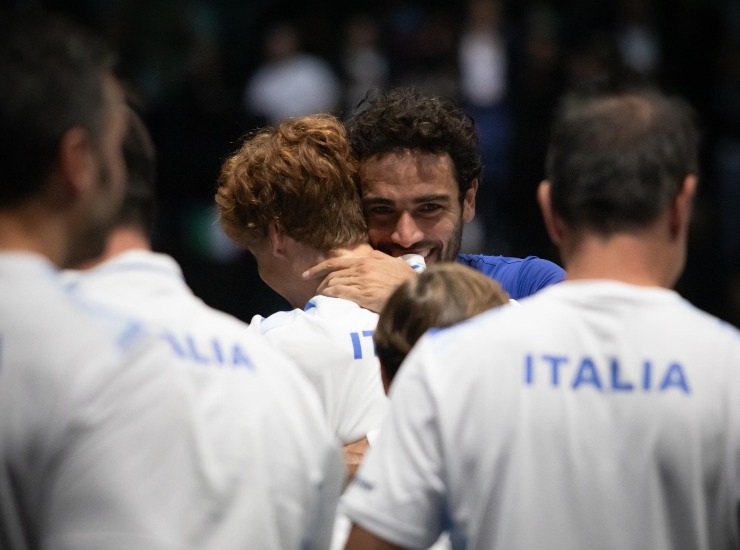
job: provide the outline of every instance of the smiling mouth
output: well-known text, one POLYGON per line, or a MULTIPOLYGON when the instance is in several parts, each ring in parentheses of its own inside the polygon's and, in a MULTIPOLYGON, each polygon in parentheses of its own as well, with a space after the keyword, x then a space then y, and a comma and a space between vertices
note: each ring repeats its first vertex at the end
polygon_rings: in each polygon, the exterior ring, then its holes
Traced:
POLYGON ((431 244, 426 244, 422 246, 414 246, 407 248, 401 247, 394 243, 376 243, 375 247, 379 250, 393 257, 399 257, 410 254, 414 254, 422 257, 426 263, 438 261, 441 251, 439 247, 431 244))
POLYGON ((410 254, 417 255, 421 256, 426 263, 431 258, 435 257, 434 252, 436 249, 432 248, 416 249, 402 249, 395 248, 385 251, 389 254, 395 257, 399 257, 410 254))

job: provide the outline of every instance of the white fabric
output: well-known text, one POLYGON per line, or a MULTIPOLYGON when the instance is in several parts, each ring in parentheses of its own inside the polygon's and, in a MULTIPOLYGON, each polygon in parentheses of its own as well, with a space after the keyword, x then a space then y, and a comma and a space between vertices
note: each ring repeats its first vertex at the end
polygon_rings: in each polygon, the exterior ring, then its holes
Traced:
POLYGON ((737 521, 740 455, 740 335, 735 329, 692 307, 672 291, 601 281, 563 282, 522 301, 518 307, 495 309, 452 328, 427 334, 410 354, 391 388, 391 411, 356 478, 341 500, 350 519, 393 543, 412 548, 427 547, 445 526, 444 515, 451 517, 453 543, 466 540, 468 549, 600 549, 649 548, 655 550, 738 548, 737 521))
POLYGON ((505 47, 503 40, 496 31, 489 32, 467 32, 462 35, 459 48, 460 77, 460 84, 463 95, 467 101, 478 106, 490 106, 502 100, 507 92, 507 63, 505 47))
POLYGON ((269 342, 289 355, 299 366, 319 393, 330 428, 343 444, 355 442, 380 425, 387 411, 388 401, 383 390, 378 361, 375 354, 372 336, 377 325, 378 315, 350 301, 336 298, 318 296, 311 299, 304 310, 296 310, 276 313, 267 318, 256 315, 250 323, 250 330, 263 335, 269 342))
POLYGON ((337 108, 341 92, 338 80, 327 63, 320 58, 306 54, 299 54, 280 61, 267 63, 259 68, 249 82, 244 93, 244 103, 248 110, 268 118, 271 123, 276 124, 289 117, 298 117, 311 114, 332 112, 337 108))
POLYGON ((0 548, 18 550, 40 548, 57 550, 114 549, 164 549, 187 548, 189 542, 180 526, 190 518, 189 503, 196 494, 191 447, 194 434, 187 379, 167 361, 168 351, 157 340, 146 337, 138 325, 83 307, 63 291, 56 269, 43 257, 29 253, 0 252, 0 548))
POLYGON ((325 548, 329 543, 336 503, 344 476, 342 460, 334 438, 326 427, 318 398, 294 364, 260 339, 248 334, 247 324, 209 307, 196 297, 185 284, 179 267, 169 256, 132 250, 88 272, 73 275, 69 285, 74 293, 141 320, 167 342, 183 371, 188 372, 195 384, 196 416, 202 424, 199 438, 193 452, 197 453, 202 489, 192 500, 196 513, 208 519, 202 528, 195 524, 192 548, 233 549, 241 548, 284 549, 325 548))

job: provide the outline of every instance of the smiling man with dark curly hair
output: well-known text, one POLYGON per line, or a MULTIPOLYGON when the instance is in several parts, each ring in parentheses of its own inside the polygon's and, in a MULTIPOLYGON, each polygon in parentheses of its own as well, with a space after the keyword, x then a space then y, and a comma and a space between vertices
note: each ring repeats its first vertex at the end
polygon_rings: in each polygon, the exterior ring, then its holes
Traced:
POLYGON ((407 264, 389 259, 413 253, 422 256, 427 264, 443 261, 456 261, 474 268, 497 280, 514 299, 523 298, 564 278, 564 271, 552 262, 531 256, 523 259, 500 256, 460 254, 463 226, 474 219, 475 203, 482 167, 474 121, 450 99, 426 96, 412 88, 395 88, 374 97, 367 97, 347 124, 350 143, 360 163, 360 191, 371 244, 378 252, 363 258, 332 259, 315 266, 304 275, 308 278, 326 277, 318 290, 326 295, 352 299, 373 310, 379 310, 397 285, 413 275, 407 264))

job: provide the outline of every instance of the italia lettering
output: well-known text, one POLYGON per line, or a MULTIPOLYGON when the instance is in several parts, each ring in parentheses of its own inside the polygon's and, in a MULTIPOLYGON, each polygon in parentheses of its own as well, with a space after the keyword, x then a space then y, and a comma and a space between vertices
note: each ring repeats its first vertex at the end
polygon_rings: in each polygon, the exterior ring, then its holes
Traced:
POLYGON ((373 330, 367 330, 360 332, 350 332, 349 335, 352 343, 354 359, 362 359, 366 357, 375 355, 375 351, 373 338, 374 332, 373 330), (363 342, 365 342, 367 348, 363 354, 363 342))
POLYGON ((523 381, 526 386, 547 385, 554 387, 568 387, 574 390, 589 388, 594 390, 615 393, 680 391, 688 395, 691 391, 684 367, 676 361, 661 366, 651 360, 643 360, 636 370, 625 369, 617 357, 598 360, 588 356, 573 358, 567 356, 546 354, 537 356, 529 354, 524 357, 523 368, 523 381), (628 371, 632 373, 629 377, 628 371))
POLYGON ((250 359, 248 353, 237 343, 226 344, 214 338, 209 340, 199 341, 190 334, 182 335, 175 335, 169 332, 162 332, 161 338, 168 343, 171 349, 179 358, 195 362, 204 365, 214 365, 238 367, 254 369, 254 365, 250 359))

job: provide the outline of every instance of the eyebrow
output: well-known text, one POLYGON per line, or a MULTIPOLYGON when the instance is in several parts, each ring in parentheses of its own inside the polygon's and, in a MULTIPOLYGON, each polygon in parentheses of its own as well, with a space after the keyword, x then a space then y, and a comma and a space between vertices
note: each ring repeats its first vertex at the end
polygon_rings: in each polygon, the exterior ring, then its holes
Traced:
MULTIPOLYGON (((441 194, 436 195, 426 195, 414 198, 411 203, 420 204, 431 202, 438 202, 447 203, 451 201, 450 195, 441 194)), ((363 204, 394 204, 395 201, 385 197, 371 197, 363 198, 363 204)))

